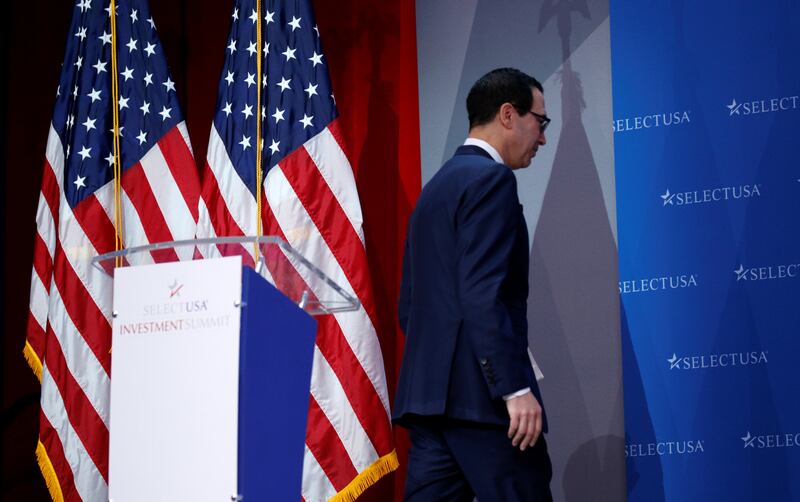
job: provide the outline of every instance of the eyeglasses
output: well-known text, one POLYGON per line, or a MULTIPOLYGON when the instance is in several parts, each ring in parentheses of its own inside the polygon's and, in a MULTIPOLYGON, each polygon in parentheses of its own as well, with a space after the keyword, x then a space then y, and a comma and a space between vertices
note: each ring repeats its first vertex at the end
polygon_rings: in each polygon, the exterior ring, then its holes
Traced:
POLYGON ((530 113, 538 120, 540 124, 541 132, 544 133, 551 121, 551 119, 545 115, 537 114, 539 113, 533 112, 531 109, 530 113))

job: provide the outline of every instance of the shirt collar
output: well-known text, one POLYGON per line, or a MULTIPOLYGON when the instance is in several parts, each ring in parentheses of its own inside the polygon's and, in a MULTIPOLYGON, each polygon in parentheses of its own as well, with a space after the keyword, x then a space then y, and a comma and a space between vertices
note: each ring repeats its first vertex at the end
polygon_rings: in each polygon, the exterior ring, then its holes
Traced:
POLYGON ((491 156, 494 161, 498 163, 505 164, 502 158, 496 149, 487 142, 483 140, 476 138, 469 137, 465 140, 464 145, 476 146, 484 150, 491 156))

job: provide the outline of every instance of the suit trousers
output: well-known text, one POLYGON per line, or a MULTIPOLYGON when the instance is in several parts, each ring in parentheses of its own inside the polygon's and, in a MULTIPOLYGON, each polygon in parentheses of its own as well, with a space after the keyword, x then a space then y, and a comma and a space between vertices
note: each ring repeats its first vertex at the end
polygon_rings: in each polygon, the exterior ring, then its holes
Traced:
POLYGON ((409 502, 471 502, 475 496, 479 502, 503 501, 552 502, 549 485, 552 475, 552 470, 544 434, 540 435, 535 445, 523 451, 513 447, 505 429, 499 426, 473 423, 440 417, 420 417, 407 425, 411 441, 408 471, 405 490, 405 500, 409 502))

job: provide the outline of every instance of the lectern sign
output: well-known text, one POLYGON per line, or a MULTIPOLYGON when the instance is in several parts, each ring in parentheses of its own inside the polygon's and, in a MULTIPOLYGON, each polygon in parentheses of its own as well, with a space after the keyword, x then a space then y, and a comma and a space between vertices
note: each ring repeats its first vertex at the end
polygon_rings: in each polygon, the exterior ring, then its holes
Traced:
POLYGON ((109 497, 114 502, 149 500, 229 500, 237 491, 237 451, 239 339, 242 273, 240 256, 210 260, 168 263, 116 269, 115 273, 111 400, 109 497))

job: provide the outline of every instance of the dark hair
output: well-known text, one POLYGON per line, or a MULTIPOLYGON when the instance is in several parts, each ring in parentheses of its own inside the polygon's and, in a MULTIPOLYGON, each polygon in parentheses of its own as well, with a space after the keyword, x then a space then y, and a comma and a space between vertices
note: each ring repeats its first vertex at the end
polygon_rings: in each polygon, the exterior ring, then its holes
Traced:
POLYGON ((491 71, 477 80, 470 90, 466 102, 470 129, 490 122, 498 112, 501 105, 507 102, 513 105, 520 114, 528 113, 532 106, 532 96, 531 89, 534 88, 543 93, 543 87, 538 80, 515 68, 500 68, 491 71))

